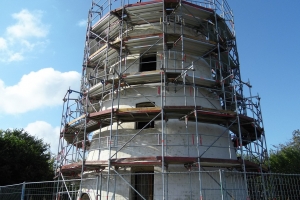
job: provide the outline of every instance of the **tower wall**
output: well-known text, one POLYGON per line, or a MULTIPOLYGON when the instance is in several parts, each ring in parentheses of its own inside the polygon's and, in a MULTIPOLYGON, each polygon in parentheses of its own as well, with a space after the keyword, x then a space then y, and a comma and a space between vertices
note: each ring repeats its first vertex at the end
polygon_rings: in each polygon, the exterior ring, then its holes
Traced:
POLYGON ((88 23, 81 84, 80 98, 76 100, 77 110, 72 112, 67 108, 71 120, 64 124, 62 135, 68 145, 61 150, 63 154, 66 148, 76 152, 75 160, 71 154, 63 157, 73 160, 68 164, 61 164, 60 173, 73 177, 77 172, 82 179, 78 196, 93 199, 101 198, 114 199, 218 199, 221 191, 222 198, 243 199, 248 198, 246 174, 239 174, 225 183, 222 182, 222 176, 231 171, 242 171, 265 170, 262 166, 266 149, 259 103, 253 103, 253 97, 247 99, 243 94, 243 86, 245 82, 241 81, 239 63, 235 38, 233 15, 226 1, 218 2, 195 2, 171 0, 157 0, 153 1, 123 3, 118 8, 109 1, 93 1, 88 23), (236 182, 240 183, 240 191, 234 194, 224 188, 231 188, 236 182), (72 114, 79 111, 81 116, 72 118, 72 114))

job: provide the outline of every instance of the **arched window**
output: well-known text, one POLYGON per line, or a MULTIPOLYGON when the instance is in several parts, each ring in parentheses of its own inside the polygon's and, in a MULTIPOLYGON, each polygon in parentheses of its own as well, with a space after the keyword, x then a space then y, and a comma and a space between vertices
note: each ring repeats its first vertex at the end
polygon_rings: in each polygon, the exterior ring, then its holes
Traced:
POLYGON ((84 193, 81 197, 81 200, 90 200, 90 196, 89 198, 88 194, 84 193))

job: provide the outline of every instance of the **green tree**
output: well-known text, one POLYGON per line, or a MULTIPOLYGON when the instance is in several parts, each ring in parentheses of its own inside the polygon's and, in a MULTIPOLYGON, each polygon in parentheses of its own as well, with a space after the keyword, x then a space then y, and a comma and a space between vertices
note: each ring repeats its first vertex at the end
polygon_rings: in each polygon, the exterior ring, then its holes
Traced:
POLYGON ((35 138, 28 133, 22 129, 15 129, 13 130, 5 130, 7 131, 0 130, 0 185, 4 185, 20 183, 24 182, 52 180, 53 176, 53 161, 51 161, 50 154, 48 150, 50 145, 44 143, 42 139, 35 138))
POLYGON ((291 140, 289 142, 275 146, 276 149, 270 151, 270 157, 269 159, 271 171, 275 173, 279 173, 300 174, 300 130, 298 129, 293 132, 293 136, 291 140))

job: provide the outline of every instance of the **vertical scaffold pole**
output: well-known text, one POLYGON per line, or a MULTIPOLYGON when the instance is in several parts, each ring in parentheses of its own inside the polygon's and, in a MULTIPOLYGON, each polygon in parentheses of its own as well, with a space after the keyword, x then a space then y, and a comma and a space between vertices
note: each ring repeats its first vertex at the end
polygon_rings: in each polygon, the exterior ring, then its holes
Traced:
POLYGON ((187 72, 183 73, 185 57, 184 50, 184 41, 183 32, 184 20, 182 12, 182 0, 179 1, 180 11, 180 32, 181 48, 181 65, 182 73, 181 73, 183 77, 183 84, 184 94, 185 106, 187 106, 186 88, 186 73, 187 72))
POLYGON ((221 198, 223 200, 224 199, 223 188, 222 176, 223 172, 220 168, 219 171, 220 184, 221 198))
MULTIPOLYGON (((88 20, 87 24, 86 37, 84 54, 82 70, 81 87, 80 89, 82 94, 84 94, 85 89, 86 85, 85 83, 86 73, 88 62, 88 58, 90 50, 89 49, 90 30, 92 21, 92 12, 94 4, 94 0, 92 0, 92 3, 91 8, 88 13, 88 20)), ((85 166, 86 142, 86 128, 87 124, 88 106, 88 98, 89 94, 87 93, 85 97, 83 96, 81 100, 85 99, 85 112, 82 108, 82 110, 84 113, 81 114, 85 114, 84 123, 84 140, 82 145, 84 145, 83 151, 82 162, 81 173, 80 182, 80 186, 78 196, 79 197, 76 198, 81 199, 82 193, 82 188, 83 180, 82 180, 85 166)))
POLYGON ((163 13, 162 21, 163 27, 163 55, 164 63, 163 68, 161 72, 161 116, 161 140, 161 150, 162 162, 161 166, 162 178, 162 199, 165 200, 166 198, 165 189, 166 191, 165 184, 165 161, 164 157, 165 153, 165 149, 164 149, 166 144, 165 135, 165 125, 164 118, 165 118, 164 114, 165 98, 165 88, 166 84, 165 83, 166 79, 166 75, 165 70, 167 66, 166 67, 166 62, 165 43, 165 36, 166 32, 165 21, 165 4, 163 3, 162 13, 163 13))
MULTIPOLYGON (((106 182, 107 188, 106 199, 108 200, 109 198, 109 194, 110 190, 109 185, 110 187, 109 180, 110 182, 111 162, 111 151, 112 135, 113 117, 114 96, 114 81, 115 79, 113 78, 112 88, 110 92, 111 92, 111 104, 110 123, 110 130, 108 146, 109 150, 108 160, 107 179, 107 184, 106 182)), ((104 67, 105 75, 105 81, 108 77, 107 73, 108 63, 108 51, 110 47, 109 43, 110 27, 110 19, 111 13, 110 15, 111 9, 111 0, 108 0, 108 7, 109 9, 108 14, 109 12, 107 29, 106 36, 106 48, 105 63, 104 67)))
POLYGON ((242 136, 240 124, 239 112, 238 108, 237 99, 237 95, 235 87, 236 87, 234 84, 233 88, 234 86, 234 97, 236 110, 237 120, 238 129, 239 137, 239 146, 238 144, 237 148, 240 148, 241 157, 242 161, 242 166, 244 182, 246 194, 247 198, 248 196, 248 190, 247 181, 246 170, 244 157, 243 150, 242 136))
MULTIPOLYGON (((99 183, 100 181, 99 180, 100 178, 98 173, 96 176, 96 200, 100 199, 99 198, 99 183)), ((101 197, 100 196, 100 198, 101 198, 101 197)))
POLYGON ((122 78, 121 80, 122 73, 121 75, 122 69, 122 55, 123 51, 122 53, 123 41, 123 27, 124 21, 123 19, 125 6, 125 2, 122 2, 126 0, 121 0, 122 14, 121 23, 119 32, 120 42, 119 60, 119 68, 118 75, 120 76, 119 78, 117 92, 118 90, 117 97, 117 107, 119 110, 120 98, 121 93, 120 95, 121 88, 120 90, 121 84, 122 78))
MULTIPOLYGON (((265 181, 262 166, 263 160, 262 155, 263 157, 263 149, 261 143, 254 143, 255 147, 259 150, 260 147, 261 149, 261 155, 258 151, 259 155, 259 166, 261 175, 261 179, 263 187, 263 191, 266 191, 265 185, 265 181)), ((252 114, 253 121, 254 125, 255 137, 255 142, 259 141, 259 138, 257 136, 257 123, 256 121, 254 107, 252 99, 252 93, 251 88, 250 81, 248 81, 248 85, 250 97, 251 100, 250 107, 252 114)), ((263 194, 265 199, 267 199, 266 193, 264 192, 263 194)), ((257 118, 261 118, 259 117, 261 116, 256 116, 257 118)), ((260 123, 260 119, 258 121, 258 123, 260 123)), ((260 113, 255 112, 258 114, 260 113)), ((256 151, 255 153, 257 153, 256 151)))
MULTIPOLYGON (((57 174, 57 172, 59 168, 61 169, 62 164, 59 164, 58 166, 58 159, 61 160, 61 156, 59 155, 60 153, 60 147, 63 147, 62 139, 63 140, 61 135, 63 130, 63 126, 65 125, 66 121, 64 114, 65 107, 66 101, 66 99, 65 99, 68 92, 67 92, 63 100, 63 104, 62 115, 61 124, 59 140, 58 149, 57 159, 57 163, 55 171, 57 174)), ((56 195, 58 194, 59 190, 59 186, 60 174, 56 177, 58 177, 57 182, 58 180, 56 191, 56 195)))
POLYGON ((200 156, 201 158, 200 151, 200 140, 201 140, 198 129, 198 116, 197 109, 196 92, 195 75, 195 68, 193 63, 192 62, 193 76, 193 89, 194 95, 193 93, 194 105, 194 109, 195 121, 195 125, 197 145, 197 161, 199 181, 199 199, 202 200, 203 197, 202 192, 202 182, 201 169, 201 165, 200 156))
MULTIPOLYGON (((57 191, 56 195, 60 194, 59 193, 59 187, 60 181, 59 181, 62 175, 61 168, 67 155, 67 147, 66 150, 65 155, 61 155, 64 150, 64 141, 66 140, 62 139, 65 135, 65 128, 63 130, 63 134, 61 137, 62 128, 60 131, 60 138, 59 142, 58 151, 60 161, 60 165, 57 166, 57 169, 60 168, 58 178, 57 191), (61 151, 59 151, 59 149, 61 146, 61 151)), ((68 113, 69 108, 70 94, 72 93, 72 89, 71 91, 70 87, 66 94, 64 98, 63 110, 62 117, 62 123, 64 127, 65 127, 66 123, 67 125, 68 113), (66 105, 66 110, 65 107, 65 103, 66 105)), ((64 181, 63 178, 62 181, 64 181)), ((57 196, 56 197, 57 199, 57 196)))
POLYGON ((25 200, 25 192, 26 184, 27 183, 23 182, 22 187, 21 200, 25 200))
MULTIPOLYGON (((262 150, 263 148, 265 152, 263 152, 267 154, 263 156, 267 157, 265 158, 268 159, 268 150, 266 140, 266 136, 264 132, 263 132, 262 137, 261 139, 263 140, 262 145, 262 150)), ((264 124, 262 118, 262 114, 260 100, 259 94, 258 96, 257 94, 258 98, 258 105, 257 105, 259 110, 260 116, 259 116, 261 120, 261 126, 262 130, 264 130, 264 124)), ((266 162, 268 163, 268 168, 270 168, 270 162, 266 162)))
POLYGON ((89 95, 87 92, 85 99, 85 110, 84 127, 84 140, 82 145, 84 145, 83 148, 82 164, 81 168, 80 185, 79 194, 79 198, 81 198, 82 194, 83 177, 83 175, 85 167, 86 155, 85 157, 86 151, 86 142, 87 144, 86 140, 87 134, 86 130, 87 126, 88 107, 88 95, 89 95))
POLYGON ((223 78, 222 71, 224 68, 223 64, 221 60, 220 42, 220 31, 218 25, 217 13, 217 9, 216 0, 213 1, 214 9, 215 27, 216 34, 217 40, 216 38, 217 42, 218 58, 217 62, 216 62, 219 69, 219 78, 221 86, 221 89, 223 94, 222 99, 223 97, 223 102, 224 110, 227 110, 226 99, 226 92, 224 86, 224 82, 223 78))

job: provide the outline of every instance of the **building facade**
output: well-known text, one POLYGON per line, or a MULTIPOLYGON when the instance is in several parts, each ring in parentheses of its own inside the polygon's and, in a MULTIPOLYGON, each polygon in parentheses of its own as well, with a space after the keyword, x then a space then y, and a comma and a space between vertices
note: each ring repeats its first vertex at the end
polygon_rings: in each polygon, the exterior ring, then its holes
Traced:
POLYGON ((226 188, 237 182, 241 184, 239 193, 232 194, 229 189, 224 194, 224 198, 246 199, 248 195, 245 171, 265 172, 269 169, 262 165, 267 157, 267 151, 259 100, 259 96, 251 96, 251 85, 241 80, 240 69, 235 36, 233 14, 226 1, 200 1, 157 0, 144 2, 116 1, 93 1, 89 12, 82 72, 81 90, 77 92, 70 90, 66 93, 62 124, 57 174, 60 179, 79 177, 82 179, 77 198, 89 199, 216 199, 216 188, 224 187, 219 175, 224 171, 238 171, 242 173, 226 182, 226 188), (245 89, 250 96, 245 97, 245 89), (70 98, 75 93, 78 98, 70 98), (89 181, 88 177, 98 177, 89 181))

